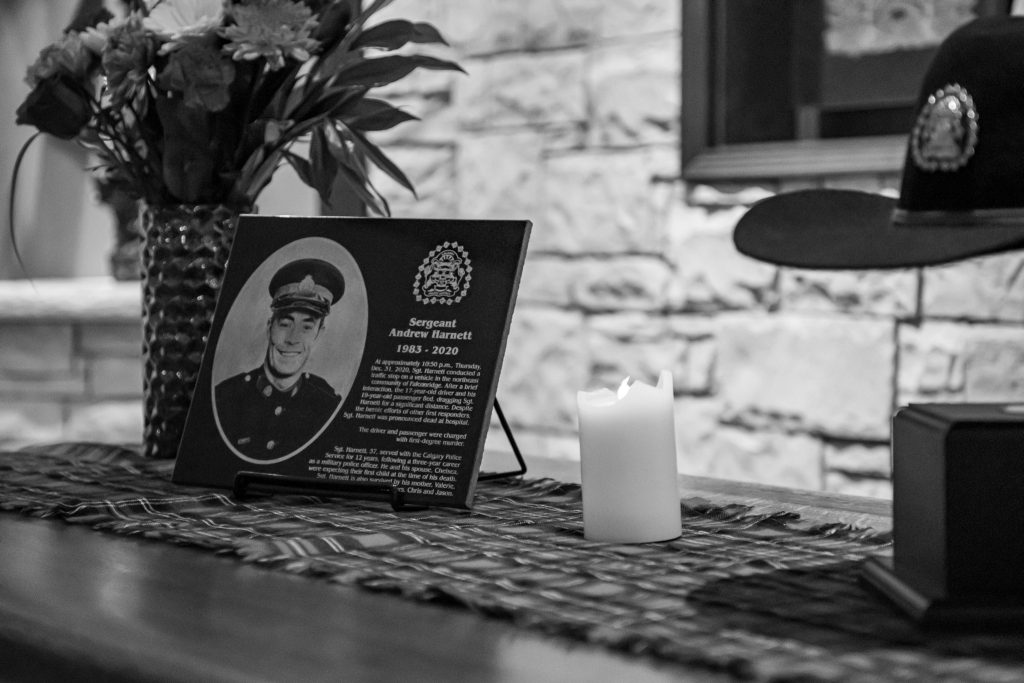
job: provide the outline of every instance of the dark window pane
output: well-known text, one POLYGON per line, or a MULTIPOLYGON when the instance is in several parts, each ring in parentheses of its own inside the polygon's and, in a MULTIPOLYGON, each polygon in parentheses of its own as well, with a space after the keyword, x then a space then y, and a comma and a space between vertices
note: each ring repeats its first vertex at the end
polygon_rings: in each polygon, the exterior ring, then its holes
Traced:
POLYGON ((871 136, 883 134, 909 134, 917 115, 912 106, 869 110, 827 111, 819 113, 820 138, 838 138, 871 136))
POLYGON ((715 137, 718 142, 730 143, 753 142, 765 140, 791 139, 795 133, 792 100, 792 58, 789 38, 792 33, 791 2, 765 2, 761 0, 732 0, 728 3, 714 4, 718 33, 724 40, 718 43, 722 58, 715 61, 721 70, 718 82, 724 89, 724 95, 718 98, 720 109, 715 118, 715 137))
POLYGON ((711 145, 817 138, 832 138, 906 134, 913 123, 913 106, 921 79, 934 54, 938 41, 959 23, 977 15, 1006 12, 1006 0, 980 0, 965 10, 957 0, 936 0, 930 7, 893 0, 868 7, 862 3, 815 0, 726 0, 710 3, 711 55, 710 111, 711 145))

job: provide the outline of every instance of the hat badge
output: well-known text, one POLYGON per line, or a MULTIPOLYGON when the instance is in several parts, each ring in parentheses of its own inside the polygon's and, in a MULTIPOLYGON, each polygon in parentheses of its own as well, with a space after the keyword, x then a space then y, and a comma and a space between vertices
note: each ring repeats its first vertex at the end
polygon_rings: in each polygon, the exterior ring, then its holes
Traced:
POLYGON ((959 84, 948 84, 928 97, 919 114, 911 134, 911 155, 916 166, 925 171, 955 171, 965 166, 974 153, 978 137, 978 115, 972 96, 959 84))

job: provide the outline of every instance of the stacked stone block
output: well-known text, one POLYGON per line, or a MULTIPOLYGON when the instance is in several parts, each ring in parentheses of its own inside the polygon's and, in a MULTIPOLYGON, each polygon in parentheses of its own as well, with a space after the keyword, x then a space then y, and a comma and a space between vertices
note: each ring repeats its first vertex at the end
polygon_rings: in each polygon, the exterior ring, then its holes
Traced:
MULTIPOLYGON (((928 269, 820 272, 773 267, 738 255, 731 242, 732 228, 749 204, 771 193, 807 187, 850 187, 893 194, 898 186, 897 174, 794 178, 758 184, 694 185, 680 179, 680 114, 681 10, 675 0, 525 0, 512 4, 501 0, 395 2, 387 11, 405 18, 432 21, 452 42, 435 53, 463 64, 468 75, 425 71, 389 88, 386 96, 423 118, 376 138, 413 181, 419 194, 415 198, 384 177, 375 178, 396 216, 530 219, 534 229, 497 395, 525 453, 577 460, 576 391, 617 385, 626 375, 653 383, 661 369, 671 369, 675 381, 679 470, 686 473, 877 496, 890 496, 889 418, 896 407, 912 401, 1024 401, 1024 260, 1014 253, 928 269)), ((102 417, 116 424, 111 437, 136 441, 141 431, 137 287, 108 295, 119 310, 50 317, 8 311, 0 329, 0 433, 27 440, 86 437, 102 417)), ((492 429, 490 445, 506 447, 499 430, 492 429)), ((509 463, 484 461, 484 469, 507 469, 509 463)))
POLYGON ((6 282, 0 289, 0 445, 7 447, 58 440, 97 440, 138 443, 142 438, 140 289, 137 283, 116 284, 105 278, 6 282))
POLYGON ((1017 400, 1024 397, 1024 290, 1017 283, 1023 262, 1016 256, 993 257, 940 268, 883 272, 822 272, 777 268, 745 258, 731 244, 732 227, 749 204, 771 193, 807 187, 847 187, 894 194, 899 182, 894 174, 791 178, 783 182, 705 186, 680 180, 680 116, 681 10, 674 0, 475 2, 437 1, 392 6, 396 14, 436 23, 452 42, 440 55, 460 61, 469 75, 427 74, 391 90, 425 119, 380 138, 422 191, 418 202, 381 178, 396 215, 531 219, 535 225, 497 395, 525 451, 577 459, 575 391, 618 384, 626 375, 652 382, 663 367, 674 372, 680 471, 689 473, 888 497, 890 415, 908 401, 1017 400))

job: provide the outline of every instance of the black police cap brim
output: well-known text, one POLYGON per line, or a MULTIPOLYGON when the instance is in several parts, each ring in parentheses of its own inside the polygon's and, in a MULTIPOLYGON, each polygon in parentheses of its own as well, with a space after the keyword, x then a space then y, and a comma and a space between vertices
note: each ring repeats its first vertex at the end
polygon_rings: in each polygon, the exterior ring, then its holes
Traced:
POLYGON ((811 269, 885 269, 945 264, 972 257, 1024 248, 1024 221, 1017 225, 955 224, 917 224, 910 226, 894 224, 893 216, 898 201, 894 198, 855 190, 811 189, 772 196, 753 205, 739 221, 734 231, 734 242, 740 252, 756 259, 779 265, 811 269))
POLYGON ((318 318, 325 318, 329 312, 329 308, 325 306, 319 306, 307 302, 297 301, 296 301, 273 306, 272 309, 275 315, 281 315, 291 312, 299 312, 306 313, 318 318))

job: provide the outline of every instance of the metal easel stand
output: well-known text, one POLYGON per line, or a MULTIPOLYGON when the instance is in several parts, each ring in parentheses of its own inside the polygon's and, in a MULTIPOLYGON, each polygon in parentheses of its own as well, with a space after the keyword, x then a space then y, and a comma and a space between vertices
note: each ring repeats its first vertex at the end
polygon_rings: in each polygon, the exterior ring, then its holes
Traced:
MULTIPOLYGON (((252 471, 239 471, 234 478, 232 491, 235 498, 241 500, 253 494, 287 494, 326 497, 343 497, 386 501, 396 511, 406 511, 424 509, 423 505, 410 505, 405 502, 405 490, 390 484, 384 484, 315 479, 252 471)), ((521 476, 526 473, 527 467, 499 403, 495 398, 494 408, 519 465, 519 469, 505 472, 478 474, 477 481, 487 481, 521 476)))
POLYGON ((394 511, 406 511, 425 508, 422 506, 411 506, 405 503, 405 491, 390 484, 379 484, 317 479, 249 471, 240 471, 235 475, 232 491, 235 498, 241 500, 253 494, 280 494, 303 495, 323 497, 342 497, 384 501, 389 503, 394 511))
POLYGON ((515 440, 509 424, 503 412, 497 399, 495 397, 494 404, 495 412, 519 465, 519 469, 511 471, 492 473, 480 473, 477 478, 478 481, 487 481, 514 477, 524 475, 527 471, 527 466, 515 440))

